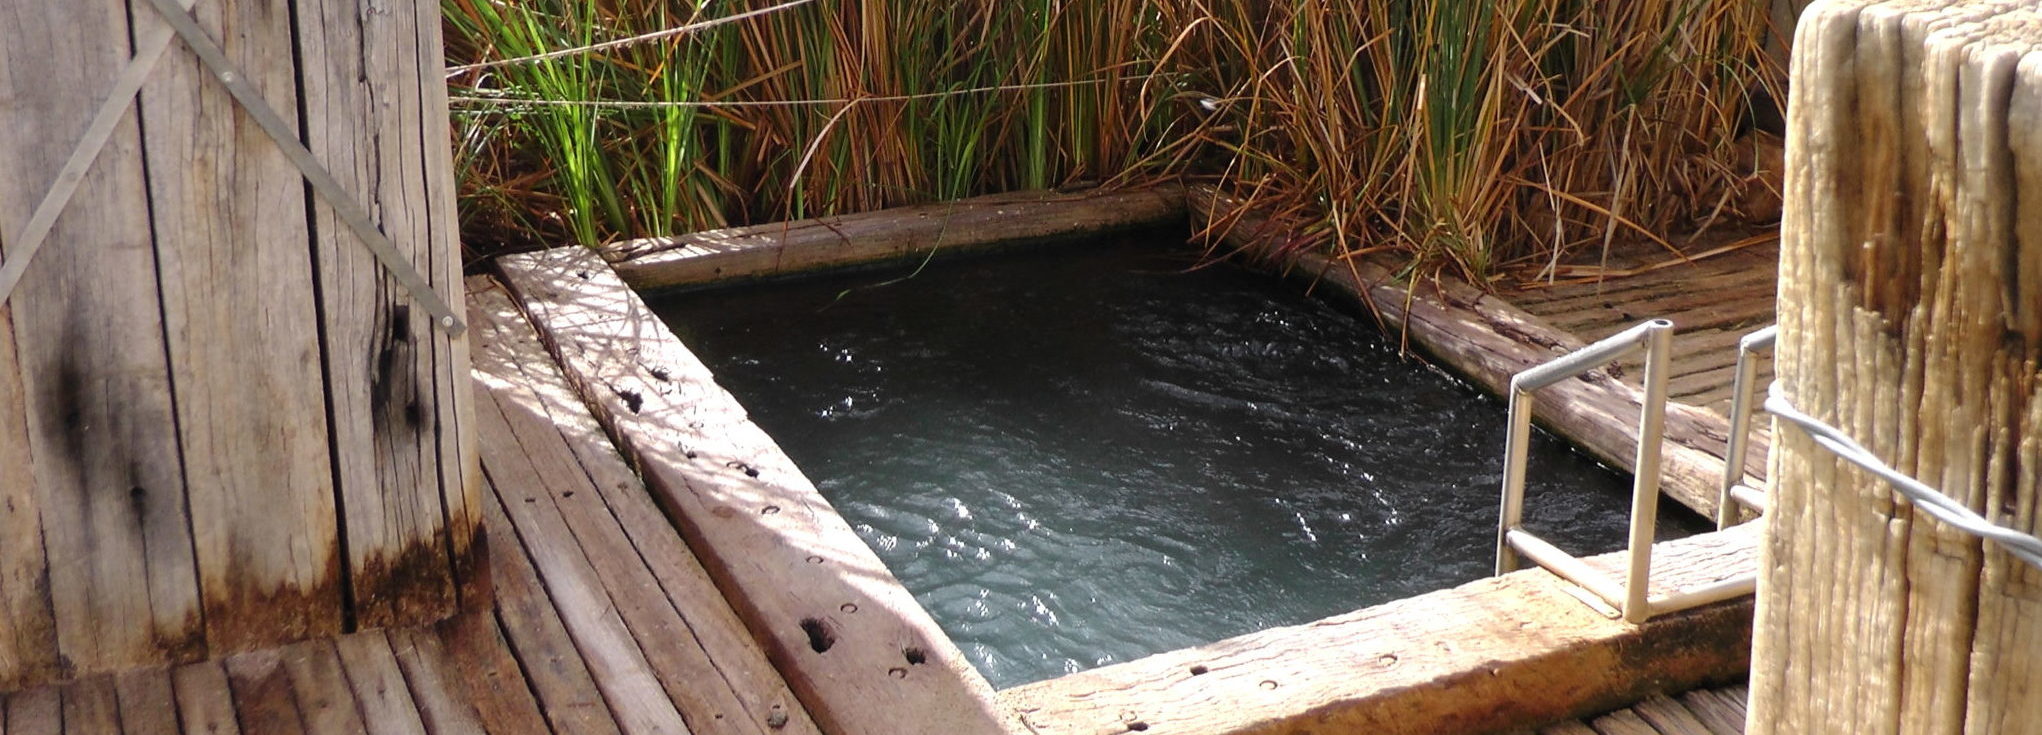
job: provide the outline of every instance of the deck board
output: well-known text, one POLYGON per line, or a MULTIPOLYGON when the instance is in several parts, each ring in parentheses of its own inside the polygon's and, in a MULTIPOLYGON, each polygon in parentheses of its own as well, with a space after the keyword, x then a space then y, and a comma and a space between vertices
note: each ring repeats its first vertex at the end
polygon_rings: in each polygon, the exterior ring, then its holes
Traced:
MULTIPOLYGON (((814 722, 638 475, 623 459, 501 287, 484 279, 471 281, 471 307, 494 311, 475 316, 478 425, 487 484, 485 491, 496 603, 435 626, 377 631, 240 654, 227 659, 92 679, 0 695, 0 735, 117 732, 133 735, 275 733, 530 733, 679 732, 766 735, 819 732, 814 722)), ((1688 331, 1675 357, 1677 391, 1719 411, 1709 397, 1727 403, 1729 364, 1722 354, 1755 318, 1770 319, 1770 304, 1725 303, 1682 291, 1705 287, 1721 294, 1761 294, 1752 278, 1771 278, 1763 246, 1721 258, 1607 281, 1518 290, 1522 306, 1532 312, 1601 301, 1592 315, 1572 320, 1584 340, 1625 326, 1615 319, 1677 305, 1673 318, 1722 326, 1688 331)), ((1742 732, 1746 691, 1738 684, 1652 697, 1622 709, 1537 730, 1559 735, 1723 735, 1742 732)))
MULTIPOLYGON (((1677 327, 1670 380, 1673 399, 1723 415, 1729 412, 1737 339, 1775 322, 1778 241, 1761 241, 1716 257, 1671 266, 1632 275, 1614 274, 1600 280, 1546 285, 1532 274, 1517 273, 1503 282, 1500 295, 1510 303, 1588 341, 1606 337, 1647 318, 1670 318, 1677 327)), ((1660 262, 1669 257, 1656 248, 1633 244, 1614 252, 1612 271, 1660 262)), ((1626 381, 1636 384, 1642 375, 1635 358, 1623 362, 1626 381)), ((1760 390, 1771 383, 1770 358, 1760 361, 1760 390)))
POLYGON ((817 727, 678 534, 543 352, 515 355, 492 348, 537 350, 536 336, 499 289, 499 312, 474 322, 487 328, 477 345, 478 419, 487 435, 482 447, 495 604, 433 626, 381 630, 312 640, 169 669, 146 669, 0 695, 0 735, 59 735, 65 733, 189 734, 446 735, 473 733, 674 733, 702 735, 818 735, 817 727))

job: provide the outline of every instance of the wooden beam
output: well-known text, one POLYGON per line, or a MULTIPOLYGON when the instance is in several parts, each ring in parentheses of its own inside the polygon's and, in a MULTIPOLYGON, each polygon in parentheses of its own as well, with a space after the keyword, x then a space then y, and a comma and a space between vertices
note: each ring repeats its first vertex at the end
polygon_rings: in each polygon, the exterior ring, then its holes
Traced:
POLYGON ((626 282, 639 289, 659 289, 725 281, 773 277, 862 264, 918 259, 1005 246, 1085 241, 1113 232, 1184 225, 1183 197, 1178 186, 1161 186, 1141 189, 1069 192, 1018 192, 856 214, 636 240, 604 246, 599 250, 626 282))
POLYGON ((657 498, 824 732, 888 734, 1000 732, 1002 725, 988 685, 913 597, 729 394, 602 259, 586 249, 566 248, 499 259, 506 281, 577 390, 645 478, 657 498))
MULTIPOLYGON (((1589 594, 1540 569, 1519 571, 1298 626, 1277 628, 1002 691, 999 698, 1033 735, 1096 735, 1134 731, 1299 735, 1329 732, 1408 734, 1496 732, 1606 711, 1663 691, 1676 691, 1736 677, 1746 671, 1751 603, 1750 598, 1674 613, 1636 627, 1597 612, 1579 599, 1589 594)), ((1753 570, 1759 531, 1754 523, 1658 545, 1655 551, 1655 591, 1700 584, 1753 570)), ((1620 552, 1590 558, 1590 563, 1615 575, 1626 557, 1620 552)))
MULTIPOLYGON (((137 117, 124 116, 7 304, 15 365, 0 367, 0 443, 14 443, 25 430, 27 442, 2 451, 29 463, 0 470, 11 484, 0 492, 16 504, 0 542, 0 573, 34 583, 36 566, 47 565, 46 586, 0 589, 8 614, 23 611, 11 640, 0 642, 21 669, 0 669, 0 690, 84 672, 188 659, 205 653, 193 541, 186 511, 185 471, 178 452, 164 325, 137 117), (24 470, 34 476, 28 485, 11 485, 24 470)), ((20 233, 99 104, 128 58, 128 44, 106 42, 130 37, 129 9, 119 0, 90 0, 62 5, 0 3, 0 46, 8 103, 0 106, 0 154, 10 170, 0 187, 0 238, 20 233)))
MULTIPOLYGON (((447 376, 444 353, 466 338, 448 338, 386 273, 324 200, 313 198, 313 250, 320 284, 319 333, 331 419, 350 590, 357 627, 371 628, 442 619, 455 609, 458 559, 450 560, 447 534, 466 535, 457 525, 472 522, 458 485, 443 499, 443 482, 462 482, 447 466, 461 467, 462 451, 441 441, 463 429, 447 417, 467 395, 466 375, 447 376)), ((457 295, 460 282, 433 268, 434 261, 447 259, 433 238, 434 219, 451 216, 451 206, 427 197, 426 186, 432 173, 419 145, 438 145, 445 109, 422 104, 421 67, 440 69, 439 58, 422 58, 414 26, 421 18, 405 2, 387 12, 365 12, 359 0, 302 0, 294 2, 308 147, 320 160, 335 162, 334 178, 358 198, 399 251, 448 296, 457 295)))
MULTIPOLYGON (((246 119, 227 91, 188 49, 175 47, 142 87, 137 109, 148 125, 142 153, 149 173, 149 217, 153 228, 177 417, 171 425, 183 455, 209 654, 223 655, 342 631, 342 573, 324 392, 320 376, 312 265, 304 250, 311 237, 302 177, 272 141, 246 119)), ((193 14, 274 108, 295 123, 298 100, 290 9, 284 0, 234 0, 199 4, 193 14)), ((156 28, 164 22, 146 0, 129 0, 138 28, 156 28)))
MULTIPOLYGON (((1237 211, 1238 205, 1204 188, 1189 192, 1194 220, 1236 222, 1219 234, 1226 244, 1265 269, 1329 288, 1372 309, 1391 333, 1404 335, 1414 345, 1494 394, 1506 395, 1512 375, 1584 346, 1583 340, 1463 281, 1444 276, 1412 286, 1400 282, 1393 270, 1370 260, 1338 259, 1285 246, 1289 236, 1282 226, 1237 211)), ((1539 391, 1534 415, 1538 422, 1611 466, 1629 470, 1633 464, 1643 392, 1603 368, 1539 391)), ((1662 486, 1668 496, 1706 517, 1713 517, 1728 431, 1726 419, 1712 412, 1671 401, 1667 407, 1662 486)), ((1746 462, 1747 473, 1762 475, 1766 448, 1755 440, 1746 462)))
POLYGON ((797 735, 817 733, 816 727, 706 572, 561 373, 508 293, 485 276, 476 276, 469 288, 470 325, 479 346, 475 377, 485 397, 478 413, 486 430, 503 423, 515 440, 489 443, 484 455, 493 472, 525 477, 544 489, 511 513, 540 523, 537 529, 517 520, 522 536, 532 543, 557 523, 572 535, 550 534, 569 545, 544 544, 546 557, 583 557, 666 692, 696 735, 777 733, 797 735))
MULTIPOLYGON (((1801 410, 1861 443, 1872 455, 1991 520, 2030 534, 2042 531, 2042 169, 2042 17, 2032 2, 1856 2, 1817 3, 1802 17, 1793 54, 1776 375, 1781 394, 1801 410)), ((1873 735, 2034 732, 2042 707, 2042 570, 1929 516, 1883 481, 1853 467, 1784 422, 1779 430, 1755 643, 1750 728, 1755 735, 1825 731, 1873 735)))

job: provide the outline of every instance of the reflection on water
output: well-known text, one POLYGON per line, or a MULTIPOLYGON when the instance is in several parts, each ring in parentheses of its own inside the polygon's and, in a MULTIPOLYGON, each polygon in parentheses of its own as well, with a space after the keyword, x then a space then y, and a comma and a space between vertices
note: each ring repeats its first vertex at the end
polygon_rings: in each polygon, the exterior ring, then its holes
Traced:
MULTIPOLYGON (((1222 266, 1193 271, 1183 254, 1140 244, 941 263, 895 284, 901 273, 867 274, 666 298, 655 306, 812 479, 998 688, 1280 625, 1295 624, 1477 579, 1492 568, 1503 427, 1502 405, 1418 360, 1401 358, 1369 322, 1297 293, 1294 287, 1222 266)), ((1621 547, 1629 481, 1542 436, 1533 446, 1528 525, 1582 554, 1621 547)), ((1668 509, 1662 537, 1701 530, 1700 519, 1668 509)))

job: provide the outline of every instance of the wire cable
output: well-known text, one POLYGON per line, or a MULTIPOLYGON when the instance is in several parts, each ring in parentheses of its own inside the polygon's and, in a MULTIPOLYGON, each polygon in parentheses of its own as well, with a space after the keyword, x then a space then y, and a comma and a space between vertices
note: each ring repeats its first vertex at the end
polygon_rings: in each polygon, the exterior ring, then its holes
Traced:
POLYGON ((1819 445, 1843 459, 1884 479, 1923 512, 1957 529, 1998 543, 2019 559, 2042 569, 2042 539, 1992 522, 1941 492, 1891 467, 1839 430, 1799 410, 1783 395, 1781 384, 1775 383, 1764 405, 1766 411, 1804 431, 1819 445))

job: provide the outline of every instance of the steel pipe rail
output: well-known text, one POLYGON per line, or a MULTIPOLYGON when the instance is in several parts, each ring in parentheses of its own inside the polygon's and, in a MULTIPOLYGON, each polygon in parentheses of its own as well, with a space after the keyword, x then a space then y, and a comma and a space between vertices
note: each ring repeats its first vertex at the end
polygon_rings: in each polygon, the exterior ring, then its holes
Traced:
POLYGON ((1778 328, 1774 325, 1745 335, 1740 339, 1735 367, 1732 402, 1723 476, 1720 482, 1716 521, 1719 531, 1738 522, 1740 505, 1762 513, 1764 505, 1762 490, 1743 484, 1745 462, 1755 405, 1758 353, 1772 349, 1776 341, 1778 328))
POLYGON ((1755 576, 1746 575, 1680 590, 1656 599, 1650 595, 1651 554, 1655 536, 1673 324, 1664 318, 1647 321, 1549 362, 1518 373, 1511 382, 1501 506, 1498 529, 1496 570, 1499 575, 1517 569, 1520 556, 1575 584, 1617 609, 1626 622, 1642 623, 1654 616, 1749 594, 1755 587, 1755 576), (1527 458, 1534 402, 1533 392, 1587 372, 1640 349, 1645 352, 1644 389, 1634 475, 1626 573, 1621 584, 1579 559, 1522 527, 1527 458))

